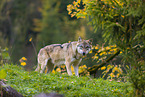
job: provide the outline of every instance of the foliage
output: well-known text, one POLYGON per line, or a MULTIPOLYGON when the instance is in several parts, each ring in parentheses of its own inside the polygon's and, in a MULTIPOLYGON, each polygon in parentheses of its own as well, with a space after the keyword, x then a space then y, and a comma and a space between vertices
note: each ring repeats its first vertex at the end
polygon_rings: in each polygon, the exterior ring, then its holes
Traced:
POLYGON ((10 57, 8 52, 8 48, 4 48, 3 50, 0 46, 0 65, 7 63, 10 61, 10 57))
POLYGON ((25 66, 26 64, 27 58, 23 57, 19 60, 19 61, 22 66, 25 66))
POLYGON ((90 24, 93 25, 95 30, 99 29, 97 28, 102 28, 103 37, 112 44, 116 44, 118 49, 123 52, 123 60, 125 64, 131 64, 131 70, 129 73, 130 81, 134 83, 134 85, 136 92, 136 96, 143 96, 144 94, 144 78, 145 80, 144 72, 145 68, 139 63, 144 63, 144 53, 143 53, 145 49, 145 23, 145 8, 144 10, 145 5, 145 1, 143 0, 94 0, 85 0, 83 1, 84 5, 84 9, 81 9, 77 6, 82 3, 78 0, 77 1, 70 5, 68 5, 68 10, 70 14, 75 15, 79 18, 80 17, 88 17, 89 21, 90 24), (137 82, 139 76, 140 80, 138 81, 137 82), (75 10, 75 12, 73 11, 71 10, 75 10), (135 76, 138 75, 138 77, 135 76))
POLYGON ((102 96, 109 97, 116 97, 121 96, 126 97, 131 96, 133 92, 133 88, 132 88, 130 83, 115 82, 115 81, 104 80, 100 78, 98 79, 93 79, 89 77, 84 77, 68 76, 67 74, 63 74, 63 75, 59 73, 42 74, 35 72, 31 72, 25 71, 22 67, 14 65, 8 65, 8 64, 1 67, 0 66, 0 70, 4 69, 7 73, 7 77, 6 78, 7 82, 10 86, 14 88, 19 92, 25 96, 32 96, 38 94, 42 92, 46 93, 46 92, 50 93, 51 92, 56 92, 62 94, 64 94, 64 96, 70 97, 74 96, 79 97, 95 97, 93 96, 102 97, 102 96))
MULTIPOLYGON (((95 47, 94 45, 92 49, 95 50, 95 53, 93 57, 92 58, 92 59, 97 61, 97 63, 100 63, 104 61, 111 55, 116 53, 118 49, 116 46, 117 45, 105 46, 103 45, 99 46, 101 45, 96 45, 95 47)), ((92 51, 88 53, 93 53, 93 51, 92 51)), ((121 53, 122 53, 122 52, 121 51, 121 53)))
MULTIPOLYGON (((85 20, 76 20, 76 17, 71 18, 67 13, 66 6, 72 2, 74 0, 66 0, 68 1, 62 0, 52 0, 54 1, 46 0, 0 0, 0 43, 2 47, 8 47, 11 55, 10 57, 12 62, 17 63, 19 59, 23 56, 27 57, 27 64, 29 64, 29 68, 34 66, 35 63, 36 65, 36 56, 39 49, 47 45, 54 43, 62 43, 70 41, 78 40, 78 36, 82 36, 83 38, 87 39, 91 37, 91 36, 90 32, 93 30, 89 27, 88 27, 85 20), (29 39, 33 39, 33 41, 31 40, 29 39)), ((101 37, 100 40, 102 39, 101 37)))
POLYGON ((144 4, 145 2, 141 0, 140 1, 136 0, 133 1, 129 0, 89 0, 83 0, 84 8, 85 9, 79 9, 81 8, 77 7, 80 3, 81 5, 81 0, 77 0, 76 3, 74 0, 73 4, 68 5, 68 8, 69 14, 75 14, 72 16, 76 16, 75 15, 79 18, 80 17, 79 14, 80 14, 84 17, 89 16, 90 18, 90 23, 92 23, 95 29, 97 29, 101 27, 103 29, 104 37, 111 42, 113 42, 116 44, 124 49, 130 44, 134 44, 134 46, 135 46, 137 42, 134 41, 140 37, 141 39, 136 41, 142 41, 143 34, 144 32, 144 27, 145 27, 143 23, 144 23, 144 10, 143 8, 145 4, 144 4), (75 12, 71 10, 75 10, 77 12, 75 12), (135 30, 134 28, 135 26, 135 30), (136 10, 137 9, 139 10, 136 10), (140 32, 142 33, 139 33, 140 32))
MULTIPOLYGON (((65 65, 61 65, 63 66, 57 66, 59 67, 55 66, 53 71, 52 72, 52 73, 57 74, 58 72, 63 74, 67 74, 67 71, 65 65)), ((82 75, 90 76, 90 74, 87 70, 87 66, 85 65, 81 65, 83 66, 79 66, 79 73, 84 72, 84 74, 82 75)), ((75 75, 74 69, 72 65, 71 67, 71 70, 73 75, 75 75)), ((45 70, 45 73, 47 73, 47 70, 45 70)))
POLYGON ((99 69, 104 70, 102 74, 104 75, 102 76, 104 78, 108 74, 108 76, 107 79, 114 80, 115 78, 116 80, 121 81, 121 80, 119 80, 120 77, 123 74, 123 70, 122 70, 121 65, 118 66, 117 64, 115 67, 114 65, 108 65, 108 66, 104 66, 99 69), (112 70, 112 72, 111 73, 109 73, 110 70, 112 70), (109 73, 109 74, 108 73, 109 73))
MULTIPOLYGON (((107 61, 106 66, 101 66, 98 70, 104 71, 102 73, 102 77, 105 78, 112 80, 114 80, 123 81, 119 78, 122 76, 123 76, 123 69, 122 67, 124 66, 120 65, 116 65, 116 58, 111 59, 108 63, 107 61)), ((97 64, 100 64, 106 61, 111 55, 115 54, 118 50, 118 47, 117 49, 116 45, 107 46, 101 45, 103 46, 97 45, 98 46, 93 46, 93 50, 88 53, 93 53, 93 51, 95 52, 92 57, 93 61, 96 61, 97 64)), ((122 54, 122 52, 119 53, 122 54)), ((117 64, 119 63, 118 61, 117 64)))
POLYGON ((0 72, 0 79, 5 79, 7 75, 6 71, 3 69, 1 69, 0 72))

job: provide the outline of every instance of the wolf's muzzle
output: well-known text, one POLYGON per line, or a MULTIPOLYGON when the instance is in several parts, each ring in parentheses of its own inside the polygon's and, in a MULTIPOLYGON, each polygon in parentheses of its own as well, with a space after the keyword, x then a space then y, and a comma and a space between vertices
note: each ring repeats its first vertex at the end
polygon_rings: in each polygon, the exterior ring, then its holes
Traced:
POLYGON ((87 53, 83 52, 83 56, 85 56, 85 54, 87 53))

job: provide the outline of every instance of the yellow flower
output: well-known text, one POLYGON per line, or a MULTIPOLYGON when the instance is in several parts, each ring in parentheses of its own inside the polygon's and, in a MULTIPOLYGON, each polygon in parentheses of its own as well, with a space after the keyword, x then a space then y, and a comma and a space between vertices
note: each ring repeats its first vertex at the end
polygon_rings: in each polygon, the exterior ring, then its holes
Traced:
POLYGON ((32 36, 29 40, 30 43, 32 40, 32 36))
POLYGON ((100 68, 102 69, 100 70, 105 70, 107 68, 104 66, 100 68))
POLYGON ((21 65, 24 66, 26 65, 26 62, 21 62, 21 65))

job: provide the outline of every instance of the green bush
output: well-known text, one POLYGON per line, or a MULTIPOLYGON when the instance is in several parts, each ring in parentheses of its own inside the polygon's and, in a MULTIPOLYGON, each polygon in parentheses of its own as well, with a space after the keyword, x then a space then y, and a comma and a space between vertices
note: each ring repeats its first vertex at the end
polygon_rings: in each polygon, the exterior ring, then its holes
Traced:
POLYGON ((66 74, 59 74, 61 73, 53 74, 54 73, 46 74, 41 74, 34 71, 29 72, 24 70, 23 67, 22 67, 15 65, 7 65, 9 64, 0 67, 0 71, 4 69, 7 73, 6 79, 7 84, 14 88, 15 89, 22 94, 22 95, 32 97, 30 96, 36 95, 42 92, 46 93, 54 92, 62 94, 66 97, 126 97, 132 94, 133 92, 133 88, 132 88, 130 83, 117 82, 115 81, 104 80, 100 78, 98 79, 93 79, 89 77, 83 77, 69 76, 66 74))

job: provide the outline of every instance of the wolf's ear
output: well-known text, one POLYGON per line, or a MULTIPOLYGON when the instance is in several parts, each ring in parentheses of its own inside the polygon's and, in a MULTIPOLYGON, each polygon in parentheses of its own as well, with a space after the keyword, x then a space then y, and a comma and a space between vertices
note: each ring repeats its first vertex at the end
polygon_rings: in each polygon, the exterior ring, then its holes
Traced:
POLYGON ((79 35, 78 42, 82 42, 82 40, 80 36, 79 35))
POLYGON ((90 44, 92 44, 93 40, 94 39, 89 39, 88 42, 90 44))

